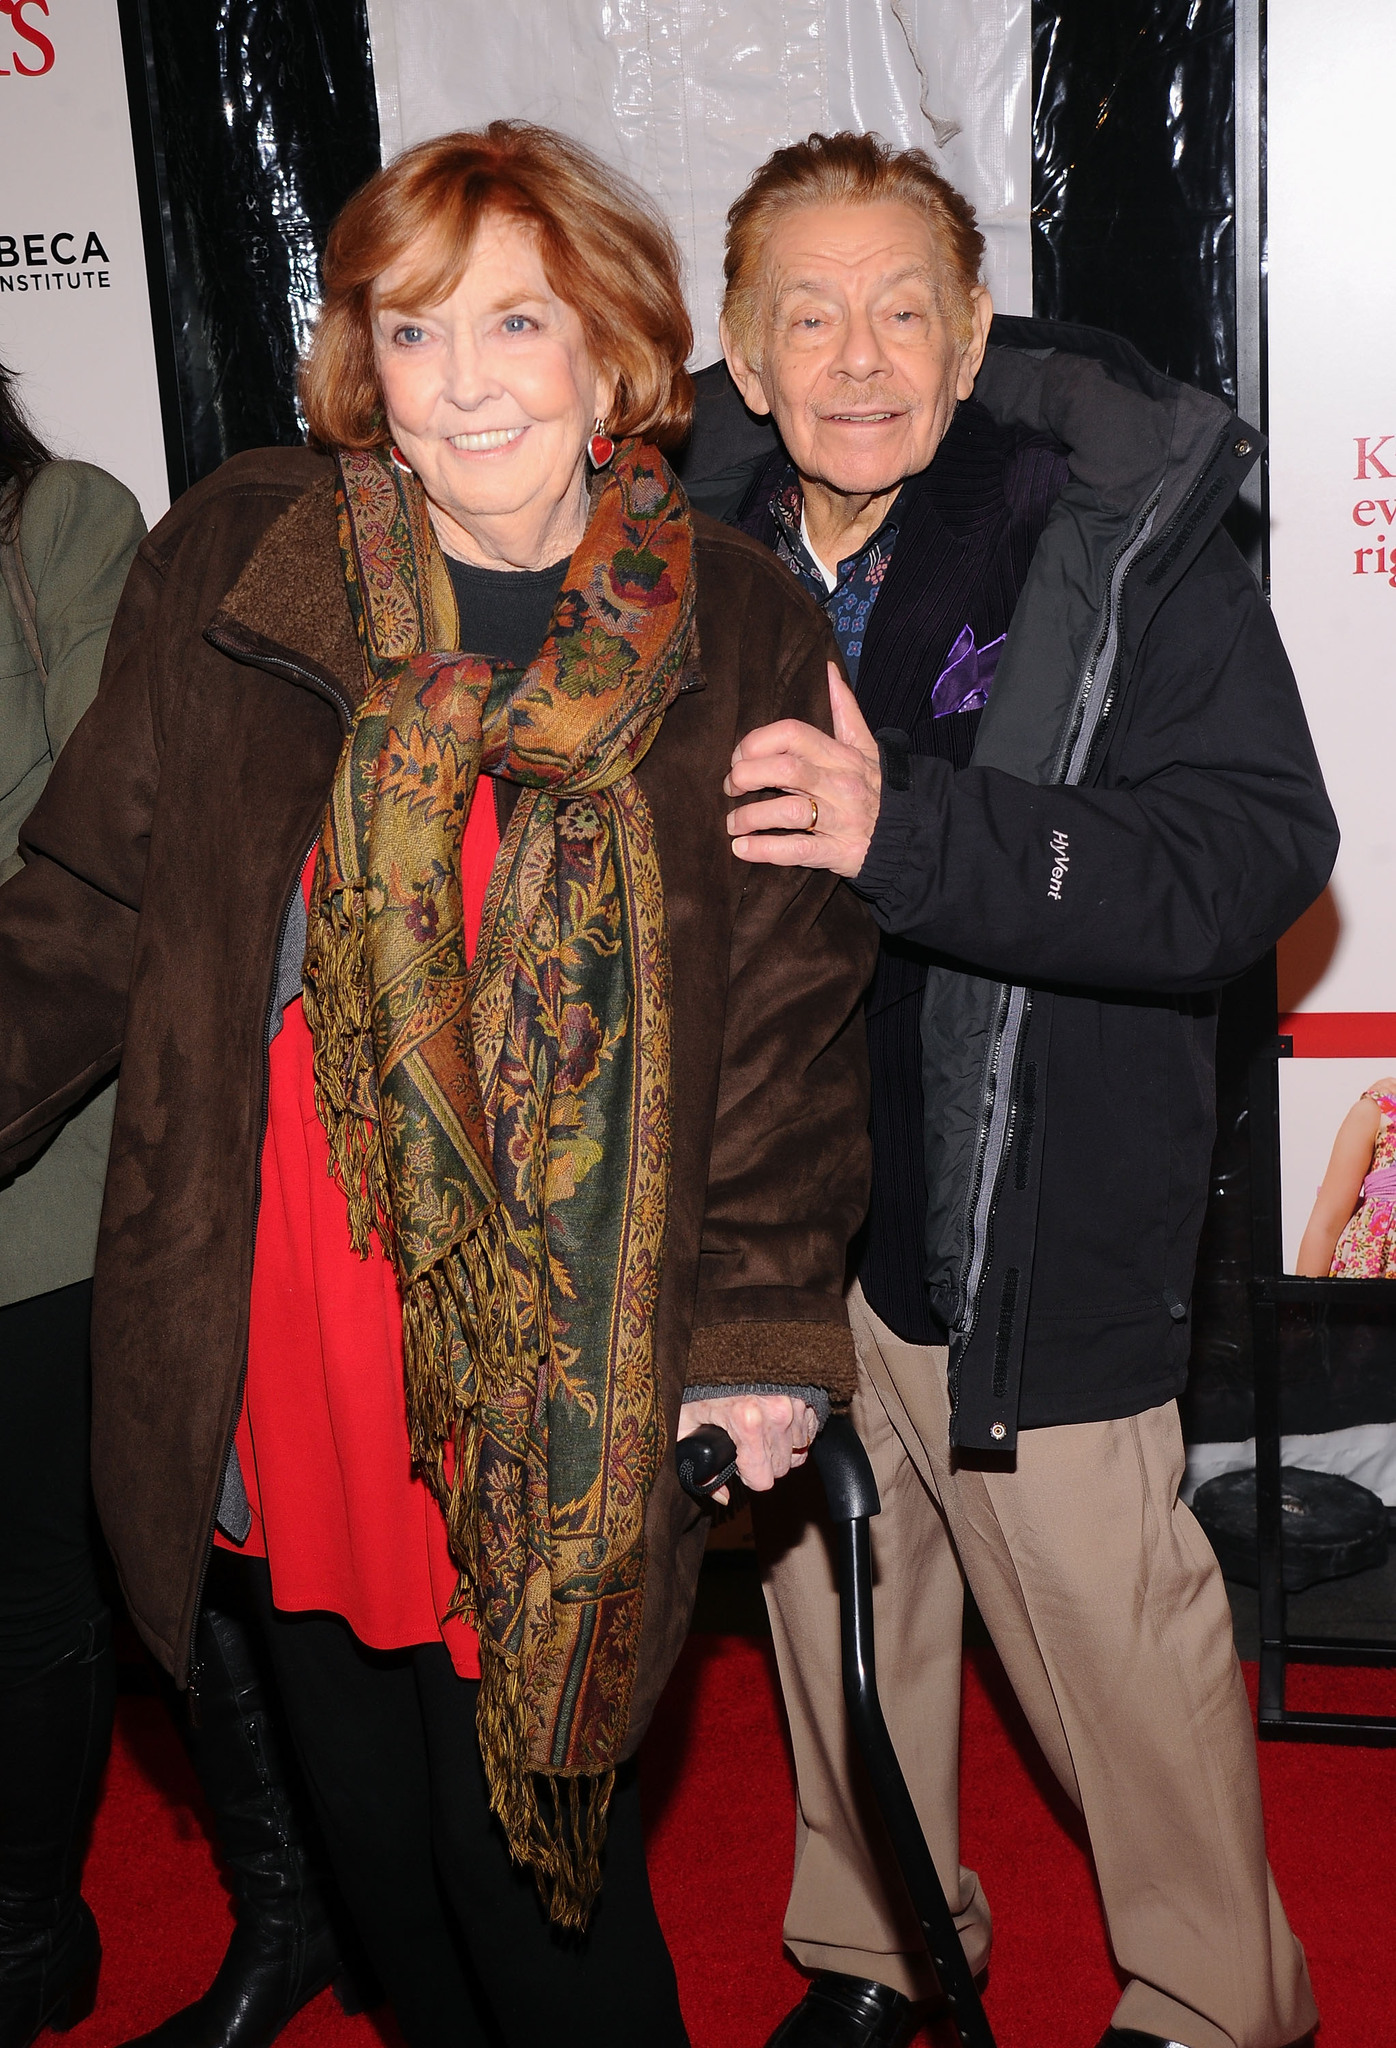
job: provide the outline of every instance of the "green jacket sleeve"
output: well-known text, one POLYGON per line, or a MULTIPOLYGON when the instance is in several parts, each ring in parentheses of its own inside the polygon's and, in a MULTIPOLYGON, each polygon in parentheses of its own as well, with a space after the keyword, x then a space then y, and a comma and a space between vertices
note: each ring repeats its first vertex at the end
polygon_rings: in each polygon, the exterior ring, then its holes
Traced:
MULTIPOLYGON (((96 695, 109 632, 145 524, 135 497, 116 479, 85 463, 54 462, 38 472, 24 500, 19 537, 19 554, 34 597, 35 624, 47 678, 41 682, 5 586, 0 582, 0 791, 0 884, 24 868, 16 837, 47 782, 52 765, 96 695)), ((43 1151, 12 1179, 0 1181, 0 1304, 71 1284, 92 1274, 116 1087, 111 1081, 65 1122, 43 1151)))
POLYGON ((82 462, 53 462, 38 472, 24 498, 18 549, 35 601, 37 633, 48 676, 41 684, 4 584, 0 584, 0 861, 0 882, 22 865, 16 850, 17 832, 42 791, 53 762, 96 695, 109 629, 136 549, 146 529, 133 493, 106 472, 82 462))
POLYGON ((146 529, 134 494, 106 472, 81 462, 51 463, 35 477, 25 500, 20 539, 21 556, 35 595, 38 635, 48 673, 44 693, 44 714, 51 756, 56 757, 96 694, 109 630, 134 553, 146 529))

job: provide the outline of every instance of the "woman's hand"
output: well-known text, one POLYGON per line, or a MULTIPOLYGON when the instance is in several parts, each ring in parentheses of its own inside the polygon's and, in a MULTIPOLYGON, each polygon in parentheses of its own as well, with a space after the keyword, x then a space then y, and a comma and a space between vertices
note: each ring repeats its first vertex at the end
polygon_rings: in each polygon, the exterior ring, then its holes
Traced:
POLYGON ((750 862, 822 868, 850 879, 860 873, 880 810, 881 780, 879 751, 852 692, 831 661, 829 681, 834 737, 797 720, 784 720, 752 731, 738 743, 724 787, 725 795, 739 798, 759 789, 778 789, 787 793, 738 805, 727 817, 735 855, 750 862))
MULTIPOLYGON (((680 1441, 708 1423, 725 1429, 736 1447, 738 1476, 750 1491, 769 1491, 780 1477, 804 1463, 819 1431, 816 1412, 797 1396, 742 1394, 683 1405, 677 1430, 680 1441)), ((730 1491, 725 1486, 710 1497, 726 1506, 730 1491)))

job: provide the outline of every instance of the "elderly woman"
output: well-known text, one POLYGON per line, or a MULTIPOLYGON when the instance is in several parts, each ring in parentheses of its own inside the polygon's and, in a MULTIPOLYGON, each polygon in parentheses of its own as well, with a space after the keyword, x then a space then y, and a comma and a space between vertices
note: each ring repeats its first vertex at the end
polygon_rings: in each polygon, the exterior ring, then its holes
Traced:
POLYGON ((325 304, 302 390, 316 451, 244 454, 185 497, 141 549, 117 620, 100 694, 24 833, 25 868, 0 899, 0 1160, 18 1157, 87 1085, 122 1062, 95 1303, 95 1476, 102 1515, 141 1634, 181 1683, 212 1544, 261 1584, 273 1657, 338 1875, 410 2042, 484 2039, 457 1946, 494 2025, 509 2042, 680 2042, 686 2037, 645 1874, 633 1756, 686 1628, 704 1533, 667 1456, 686 1390, 739 1437, 744 1477, 765 1485, 803 1455, 820 1405, 852 1385, 843 1264, 866 1196, 866 1089, 858 1000, 874 954, 865 912, 832 877, 732 862, 718 784, 739 734, 776 717, 826 720, 828 634, 816 609, 759 546, 692 513, 658 450, 687 428, 689 335, 673 242, 642 199, 570 142, 502 122, 410 151, 349 202, 327 248, 325 304))

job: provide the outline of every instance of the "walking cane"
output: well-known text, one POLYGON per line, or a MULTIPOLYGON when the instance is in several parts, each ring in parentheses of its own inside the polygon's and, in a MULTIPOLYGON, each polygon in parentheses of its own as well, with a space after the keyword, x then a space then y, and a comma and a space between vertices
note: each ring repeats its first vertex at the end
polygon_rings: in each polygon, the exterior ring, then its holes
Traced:
MULTIPOLYGON (((876 1684, 869 1521, 882 1507, 867 1453, 849 1419, 835 1415, 826 1423, 813 1449, 835 1528, 839 1573, 843 1691, 854 1733, 908 1893, 917 1916, 962 2048, 995 2048, 995 2042, 883 1716, 876 1684)), ((676 1443, 676 1461, 681 1484, 691 1496, 702 1501, 736 1475, 736 1449, 726 1431, 711 1423, 676 1443)))

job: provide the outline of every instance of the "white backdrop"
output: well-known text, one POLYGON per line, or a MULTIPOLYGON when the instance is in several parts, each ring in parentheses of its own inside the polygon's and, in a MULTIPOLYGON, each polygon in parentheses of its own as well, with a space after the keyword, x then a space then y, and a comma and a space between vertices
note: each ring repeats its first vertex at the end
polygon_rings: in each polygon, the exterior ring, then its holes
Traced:
POLYGON ((1396 9, 1389 0, 1328 0, 1317 36, 1311 0, 1268 0, 1269 401, 1272 595, 1275 615, 1294 666, 1344 840, 1330 893, 1281 945, 1281 1004, 1297 1057, 1281 1071, 1286 1260, 1290 1265, 1341 1115, 1363 1088, 1396 1068, 1396 814, 1391 774, 1396 727, 1396 260, 1385 192, 1390 125, 1362 118, 1374 80, 1396 78, 1396 9))
POLYGON ((41 433, 59 455, 88 460, 110 471, 137 494, 149 525, 167 508, 168 491, 143 249, 116 3, 105 0, 26 0, 17 12, 0 11, 0 362, 20 374, 22 398, 41 433))
POLYGON ((716 359, 724 213, 758 163, 774 148, 816 129, 874 128, 899 146, 926 146, 947 176, 977 205, 988 242, 987 277, 1001 311, 1030 313, 1030 0, 528 0, 368 0, 383 156, 434 134, 509 116, 531 118, 573 134, 628 171, 666 210, 683 247, 695 334, 694 366, 716 359))

